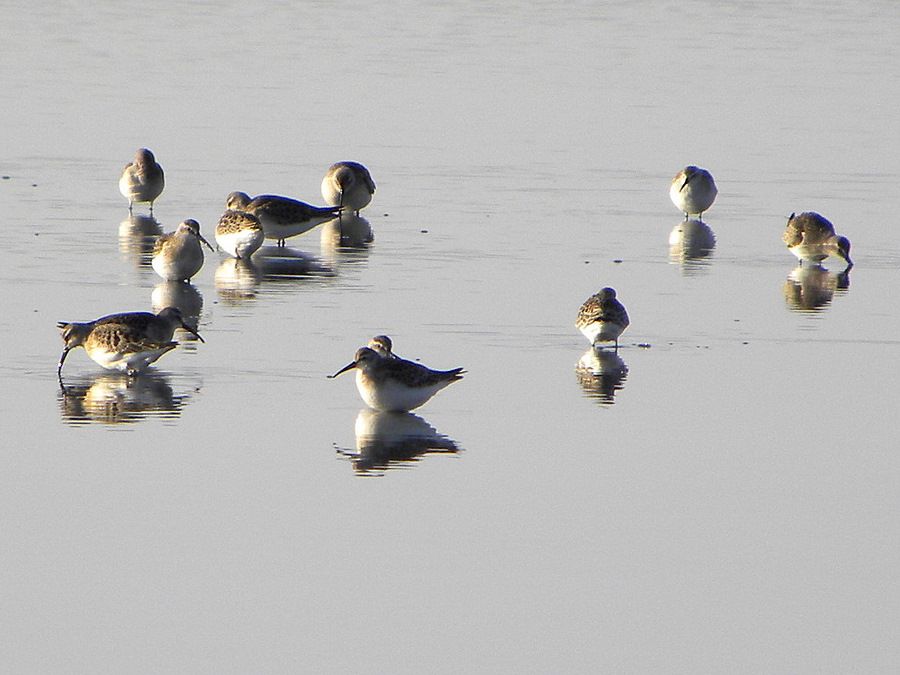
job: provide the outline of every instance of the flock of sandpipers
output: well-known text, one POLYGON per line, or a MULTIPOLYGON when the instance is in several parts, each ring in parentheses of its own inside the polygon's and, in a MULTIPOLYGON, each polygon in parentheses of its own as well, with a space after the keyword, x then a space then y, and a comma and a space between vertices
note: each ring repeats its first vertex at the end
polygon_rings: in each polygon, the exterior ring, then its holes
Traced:
MULTIPOLYGON (((371 202, 376 186, 367 168, 356 162, 338 162, 330 167, 322 180, 321 191, 327 206, 318 207, 287 197, 272 195, 251 196, 235 191, 226 198, 226 210, 215 227, 215 239, 220 248, 236 259, 249 259, 268 237, 283 247, 285 239, 306 233, 318 225, 354 211, 356 215, 371 202)), ((203 342, 198 332, 187 324, 178 307, 165 307, 158 313, 130 312, 107 315, 90 322, 58 322, 65 346, 59 360, 57 374, 62 386, 62 366, 70 350, 82 346, 90 358, 104 368, 136 376, 178 344, 173 338, 176 329, 183 328, 203 342)), ((379 334, 356 352, 354 360, 329 378, 355 368, 357 389, 364 402, 374 410, 398 412, 419 408, 443 388, 462 378, 463 368, 439 371, 394 355, 390 338, 379 334)), ((188 281, 199 271, 205 261, 201 243, 214 250, 201 234, 197 220, 187 219, 173 232, 160 235, 154 245, 151 264, 157 274, 167 281, 188 281)), ((818 263, 829 256, 841 257, 852 268, 849 239, 836 234, 832 223, 815 212, 790 215, 782 239, 792 253, 802 262, 818 263)), ((617 351, 619 338, 631 322, 614 289, 606 286, 582 303, 575 325, 598 351, 604 342, 612 342, 617 351)), ((132 212, 135 203, 148 203, 151 212, 165 185, 164 172, 151 151, 142 147, 122 172, 118 185, 132 212)), ((702 214, 711 207, 718 193, 713 177, 707 170, 689 165, 675 175, 670 184, 670 198, 687 219, 695 213, 702 222, 702 214)))
MULTIPOLYGON (((841 257, 846 263, 846 272, 853 264, 849 255, 851 242, 845 237, 836 234, 833 224, 817 212, 806 212, 789 216, 782 239, 788 248, 800 261, 816 264, 830 256, 841 257)), ((618 339, 630 323, 628 315, 613 288, 606 287, 586 300, 581 307, 575 324, 595 347, 601 342, 613 341, 618 349, 618 339)), ((710 171, 690 164, 677 173, 670 183, 669 194, 672 201, 683 213, 686 221, 695 213, 702 222, 702 214, 711 207, 719 192, 710 171)))

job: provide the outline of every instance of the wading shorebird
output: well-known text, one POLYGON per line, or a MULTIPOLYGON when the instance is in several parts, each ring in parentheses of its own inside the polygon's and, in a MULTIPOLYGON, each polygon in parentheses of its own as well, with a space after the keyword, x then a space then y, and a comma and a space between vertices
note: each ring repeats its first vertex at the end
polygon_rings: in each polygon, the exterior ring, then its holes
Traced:
POLYGON ((285 239, 305 233, 320 224, 338 217, 342 208, 338 206, 318 207, 286 197, 274 195, 260 195, 253 198, 242 192, 232 192, 225 201, 228 209, 249 213, 257 217, 262 225, 266 238, 276 240, 279 246, 284 246, 285 239))
POLYGON ((134 203, 149 203, 151 215, 153 211, 153 204, 163 191, 165 183, 163 169, 156 161, 153 153, 148 148, 141 148, 136 151, 134 160, 123 168, 119 182, 120 193, 129 201, 129 212, 131 212, 134 203))
POLYGON ((587 299, 580 308, 575 325, 594 346, 603 341, 614 341, 616 350, 618 349, 618 339, 630 323, 626 309, 617 298, 616 291, 610 287, 605 287, 587 299))
POLYGON ((374 350, 363 346, 356 353, 353 361, 330 377, 334 378, 351 369, 356 369, 356 385, 362 399, 370 407, 376 410, 399 412, 407 412, 423 405, 435 395, 438 391, 462 378, 464 371, 461 367, 445 371, 432 370, 423 365, 399 358, 388 358, 381 356, 374 350))
POLYGON ((802 263, 807 262, 818 263, 830 256, 836 256, 842 258, 847 264, 847 271, 854 265, 849 255, 851 244, 847 237, 837 235, 831 222, 816 212, 805 212, 798 215, 792 213, 788 220, 782 239, 789 249, 802 263))
POLYGON ((686 220, 693 214, 697 214, 698 219, 702 221, 702 214, 711 207, 717 195, 717 188, 710 172, 697 166, 689 165, 677 173, 672 179, 669 192, 672 201, 684 214, 686 220))
POLYGON ((218 245, 234 258, 246 260, 263 245, 265 235, 263 227, 258 217, 250 213, 238 210, 228 209, 220 218, 215 229, 215 239, 218 245))
POLYGON ((392 339, 386 335, 376 335, 369 340, 367 347, 371 349, 384 358, 399 358, 392 351, 392 339))
POLYGON ((202 267, 204 260, 201 242, 213 252, 213 248, 209 243, 200 233, 200 224, 195 220, 189 219, 182 222, 175 231, 160 235, 155 242, 152 256, 151 265, 160 277, 168 281, 189 281, 202 267))
POLYGON ((131 312, 108 315, 89 322, 58 322, 57 326, 60 330, 65 346, 58 363, 58 377, 61 377, 63 364, 69 352, 79 346, 84 347, 89 357, 104 368, 124 372, 131 376, 138 374, 178 344, 171 340, 177 327, 183 328, 203 342, 198 332, 185 323, 181 311, 174 307, 166 307, 157 314, 146 312, 131 312))
POLYGON ((360 163, 349 161, 335 163, 330 166, 323 179, 321 186, 321 191, 326 204, 339 206, 348 211, 353 211, 356 215, 371 202, 376 186, 367 168, 360 163))

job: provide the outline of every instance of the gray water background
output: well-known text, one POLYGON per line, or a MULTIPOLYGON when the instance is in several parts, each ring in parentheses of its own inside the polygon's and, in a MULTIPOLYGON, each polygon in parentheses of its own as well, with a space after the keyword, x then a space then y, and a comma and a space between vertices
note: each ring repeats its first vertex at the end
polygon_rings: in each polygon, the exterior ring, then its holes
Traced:
POLYGON ((682 2, 674 3, 173 3, 4 3, 0 169, 4 248, 0 367, 1 660, 9 672, 895 672, 899 662, 897 380, 900 363, 895 288, 898 277, 900 7, 892 2, 682 2), (196 217, 209 239, 230 190, 286 194, 319 204, 319 181, 330 163, 348 158, 369 165, 379 189, 364 215, 375 235, 372 244, 341 248, 326 227, 289 241, 301 267, 242 270, 214 253, 180 299, 197 307, 204 345, 187 339, 135 385, 103 371, 78 350, 66 362, 66 394, 57 384, 58 320, 88 320, 113 311, 148 310, 164 295, 117 189, 118 172, 141 145, 154 149, 168 179, 154 212, 163 231, 196 217), (406 421, 433 438, 405 459, 402 433, 356 438, 367 417, 350 376, 327 381, 376 332, 393 336, 397 352, 437 368, 464 366, 469 373, 406 421), (721 194, 704 219, 717 237, 713 252, 690 260, 669 251, 669 233, 682 219, 667 197, 669 179, 688 162, 715 174, 721 194), (603 377, 575 370, 589 346, 572 324, 581 301, 607 284, 616 287, 633 320, 616 361, 603 377), (801 275, 779 238, 788 214, 818 210, 852 240, 856 266, 846 281, 834 259, 813 275, 801 275))

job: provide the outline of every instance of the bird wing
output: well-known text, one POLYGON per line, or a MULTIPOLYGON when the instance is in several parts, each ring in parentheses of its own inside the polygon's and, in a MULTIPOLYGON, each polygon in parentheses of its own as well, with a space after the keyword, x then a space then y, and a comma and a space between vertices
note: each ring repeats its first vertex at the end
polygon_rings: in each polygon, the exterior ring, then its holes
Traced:
POLYGON ((456 380, 461 378, 462 368, 458 368, 447 371, 438 371, 430 369, 421 364, 403 359, 385 359, 382 365, 393 375, 412 386, 426 386, 449 380, 456 380))
POLYGON ((804 231, 802 223, 798 218, 790 218, 782 237, 783 241, 789 249, 802 243, 804 231))
POLYGON ((602 303, 599 294, 595 294, 586 300, 582 305, 579 311, 576 324, 579 326, 586 325, 595 321, 602 320, 602 311, 603 313, 602 303))
POLYGON ((165 245, 172 237, 174 233, 168 233, 159 235, 154 242, 154 245, 152 255, 155 256, 159 254, 162 250, 165 245))

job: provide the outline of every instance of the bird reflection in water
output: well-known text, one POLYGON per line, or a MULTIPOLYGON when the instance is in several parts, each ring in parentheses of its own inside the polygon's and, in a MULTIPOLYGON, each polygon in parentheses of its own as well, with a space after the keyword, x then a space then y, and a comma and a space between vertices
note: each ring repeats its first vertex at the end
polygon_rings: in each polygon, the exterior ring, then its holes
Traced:
POLYGON ((155 241, 162 232, 162 228, 160 224, 153 216, 140 214, 132 214, 119 224, 119 249, 124 260, 131 260, 137 267, 150 267, 155 241))
POLYGON ((833 273, 819 264, 806 263, 797 266, 788 276, 783 285, 783 294, 788 307, 791 311, 804 312, 819 312, 829 306, 836 292, 841 293, 846 292, 850 285, 850 273, 849 268, 839 273, 833 273))
POLYGON ((314 255, 305 252, 291 247, 270 245, 261 247, 251 259, 252 263, 256 266, 264 279, 275 281, 296 279, 310 277, 324 277, 333 276, 333 270, 314 255))
POLYGON ((374 241, 374 233, 368 220, 362 217, 348 214, 343 214, 338 218, 321 225, 320 243, 322 255, 332 261, 338 258, 344 261, 349 262, 362 259, 369 249, 369 245, 374 241))
POLYGON ((355 421, 356 451, 338 448, 338 454, 351 461, 356 472, 361 475, 379 475, 390 469, 409 468, 427 454, 458 454, 461 450, 455 441, 437 431, 420 416, 407 412, 383 412, 366 408, 360 411, 355 421))
MULTIPOLYGON (((177 307, 181 312, 186 324, 195 330, 198 329, 199 319, 203 306, 203 298, 201 293, 192 283, 185 281, 163 281, 155 286, 151 295, 151 302, 153 311, 158 313, 163 307, 177 307)), ((184 338, 188 340, 196 339, 189 335, 184 338)))
POLYGON ((586 396, 597 401, 600 405, 613 405, 616 392, 622 389, 627 378, 628 370, 627 366, 617 351, 591 347, 582 355, 575 368, 576 376, 586 396))
POLYGON ((263 246, 249 259, 225 258, 218 266, 215 273, 214 282, 218 296, 224 302, 234 305, 254 299, 260 293, 263 282, 271 283, 294 282, 312 278, 324 278, 335 276, 332 268, 313 255, 290 247, 272 246, 263 246))
POLYGON ((174 394, 166 375, 157 371, 147 371, 135 377, 122 373, 105 372, 89 377, 82 377, 69 380, 67 384, 60 383, 59 397, 61 414, 64 422, 75 425, 93 423, 99 423, 112 425, 134 423, 148 417, 177 418, 189 397, 174 394))
POLYGON ((682 265, 682 270, 687 273, 708 267, 709 259, 715 247, 716 241, 715 234, 707 224, 700 221, 700 220, 683 220, 673 228, 669 235, 669 245, 670 261, 682 265))
POLYGON ((217 268, 214 277, 214 282, 219 299, 227 304, 237 305, 256 298, 262 278, 262 274, 252 260, 248 260, 232 258, 224 258, 217 268))

